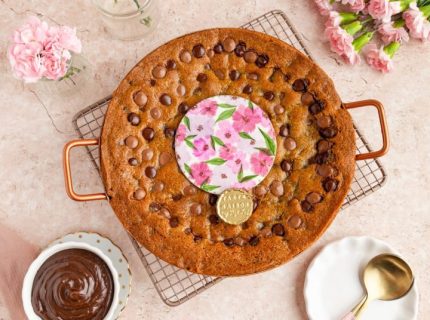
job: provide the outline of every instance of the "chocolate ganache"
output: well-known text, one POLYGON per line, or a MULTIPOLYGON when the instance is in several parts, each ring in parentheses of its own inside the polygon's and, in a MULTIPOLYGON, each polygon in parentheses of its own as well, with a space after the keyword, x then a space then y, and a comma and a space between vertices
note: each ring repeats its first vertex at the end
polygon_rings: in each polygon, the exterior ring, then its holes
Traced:
POLYGON ((71 319, 78 320, 103 320, 110 308, 113 299, 114 285, 112 275, 110 270, 106 263, 97 255, 87 250, 81 249, 68 249, 57 253, 48 258, 42 265, 36 274, 33 285, 32 292, 32 305, 35 312, 38 316, 45 320, 67 320, 71 319))

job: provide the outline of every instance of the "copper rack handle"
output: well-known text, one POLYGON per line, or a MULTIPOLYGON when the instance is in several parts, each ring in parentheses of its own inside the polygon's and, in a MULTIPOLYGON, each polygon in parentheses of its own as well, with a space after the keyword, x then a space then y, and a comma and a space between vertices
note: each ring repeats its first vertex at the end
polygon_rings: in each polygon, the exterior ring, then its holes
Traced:
POLYGON ((71 173, 70 158, 70 152, 72 148, 81 146, 85 146, 98 145, 99 143, 99 139, 84 139, 80 140, 73 140, 69 142, 64 146, 63 153, 63 164, 65 183, 66 192, 70 198, 76 201, 84 201, 103 200, 107 199, 107 195, 105 193, 85 194, 87 195, 78 194, 74 191, 71 173))
POLYGON ((364 160, 376 158, 380 157, 386 154, 388 150, 389 146, 389 138, 387 125, 385 113, 382 103, 376 100, 364 100, 362 101, 357 101, 348 103, 344 103, 343 106, 346 109, 350 109, 362 107, 372 106, 376 108, 378 112, 379 119, 382 137, 382 146, 379 150, 362 154, 357 154, 355 160, 364 160))

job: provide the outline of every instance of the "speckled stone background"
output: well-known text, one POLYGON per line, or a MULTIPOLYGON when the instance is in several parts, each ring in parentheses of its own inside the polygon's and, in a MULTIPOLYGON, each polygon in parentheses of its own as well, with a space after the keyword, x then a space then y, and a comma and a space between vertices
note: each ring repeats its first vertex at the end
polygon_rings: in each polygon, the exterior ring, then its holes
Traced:
MULTIPOLYGON (((350 235, 370 235, 386 241, 401 252, 411 264, 416 274, 421 296, 419 319, 430 319, 430 247, 430 124, 429 86, 430 80, 430 45, 413 41, 399 51, 395 59, 396 68, 391 74, 383 76, 364 65, 353 68, 340 64, 321 38, 322 23, 311 1, 266 0, 171 0, 159 1, 162 21, 156 32, 142 40, 131 42, 112 40, 104 29, 100 16, 89 0, 62 1, 56 0, 0 0, 0 33, 1 45, 0 68, 0 210, 0 222, 19 232, 24 238, 42 246, 65 233, 81 230, 93 230, 107 235, 120 245, 130 260, 134 279, 132 296, 121 319, 306 319, 302 291, 305 271, 311 260, 321 247, 331 241, 350 235), (62 146, 76 136, 71 124, 72 115, 87 105, 111 93, 128 70, 144 55, 169 39, 194 30, 218 26, 238 26, 272 9, 284 10, 301 32, 306 43, 318 62, 333 79, 344 101, 374 98, 383 102, 387 112, 392 144, 389 154, 382 159, 389 177, 384 187, 341 213, 321 240, 292 262, 272 271, 253 276, 226 280, 181 306, 172 309, 162 303, 121 226, 105 201, 84 203, 73 202, 65 195, 61 159, 62 146), (29 14, 37 14, 49 21, 76 26, 84 46, 84 54, 93 64, 94 70, 89 87, 73 99, 50 99, 36 86, 24 86, 10 75, 5 52, 8 33, 29 14)), ((73 151, 73 169, 76 188, 83 192, 102 190, 102 185, 84 150, 73 151)), ((380 143, 375 112, 361 111, 353 114, 357 123, 375 147, 380 143)), ((0 305, 0 319, 16 319, 0 305)))

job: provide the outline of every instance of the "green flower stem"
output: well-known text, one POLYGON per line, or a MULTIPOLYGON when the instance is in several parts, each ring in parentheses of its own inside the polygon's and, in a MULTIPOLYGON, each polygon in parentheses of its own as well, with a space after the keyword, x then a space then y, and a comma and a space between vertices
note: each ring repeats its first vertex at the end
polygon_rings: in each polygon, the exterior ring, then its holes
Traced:
POLYGON ((354 21, 358 18, 358 15, 354 13, 348 12, 340 12, 339 15, 341 19, 341 24, 345 24, 350 23, 354 21))
POLYGON ((395 28, 401 28, 405 26, 405 20, 401 19, 394 21, 393 26, 395 28))
POLYGON ((403 11, 409 8, 409 7, 411 3, 417 1, 415 0, 390 0, 390 2, 400 2, 400 7, 402 12, 403 11))
POLYGON ((344 26, 343 27, 344 30, 349 34, 353 36, 354 35, 363 28, 363 26, 360 21, 355 21, 353 22, 348 24, 344 26))
POLYGON ((371 40, 374 34, 374 32, 366 32, 359 37, 354 40, 352 44, 353 44, 354 48, 357 52, 360 52, 363 47, 371 40))
POLYGON ((430 15, 430 5, 425 5, 427 6, 420 7, 420 10, 423 14, 425 18, 428 18, 430 15))
POLYGON ((393 58, 394 54, 397 52, 400 47, 400 43, 398 42, 393 42, 384 47, 384 52, 391 58, 393 58))

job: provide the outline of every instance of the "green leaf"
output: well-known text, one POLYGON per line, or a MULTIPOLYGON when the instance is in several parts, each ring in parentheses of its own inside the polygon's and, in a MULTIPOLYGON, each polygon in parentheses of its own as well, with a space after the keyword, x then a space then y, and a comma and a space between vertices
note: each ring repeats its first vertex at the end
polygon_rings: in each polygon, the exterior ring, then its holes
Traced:
POLYGON ((245 182, 253 179, 258 176, 256 175, 249 175, 244 177, 238 182, 244 183, 242 182, 245 182))
POLYGON ((248 133, 244 132, 240 132, 239 135, 241 137, 244 139, 254 140, 248 133))
POLYGON ((212 136, 211 134, 211 145, 214 150, 215 150, 216 145, 224 146, 225 145, 221 139, 215 136, 212 136))
POLYGON ((217 165, 221 165, 225 163, 226 161, 226 160, 219 158, 212 158, 214 159, 207 160, 206 163, 208 164, 217 165))
POLYGON ((185 163, 184 165, 186 173, 187 172, 190 176, 191 174, 191 168, 189 167, 190 166, 185 163))
POLYGON ((250 101, 248 102, 248 106, 252 111, 254 108, 253 103, 250 101))
POLYGON ((191 140, 197 136, 198 135, 191 135, 187 136, 184 140, 191 140))
POLYGON ((259 130, 263 136, 268 150, 269 150, 270 154, 271 155, 275 155, 276 150, 276 146, 274 141, 262 130, 259 127, 259 130))
POLYGON ((240 182, 243 178, 243 169, 242 165, 241 165, 237 178, 238 181, 240 182))
POLYGON ((190 121, 188 117, 186 116, 184 116, 183 121, 187 127, 188 129, 189 131, 190 129, 190 121))
POLYGON ((266 148, 255 147, 254 149, 256 149, 267 154, 268 155, 273 155, 269 152, 271 151, 266 148))
POLYGON ((219 188, 219 186, 211 185, 209 185, 205 183, 204 183, 199 187, 203 190, 209 192, 214 190, 218 188, 219 188))
POLYGON ((219 106, 217 107, 228 109, 232 108, 236 108, 236 106, 229 104, 222 103, 217 105, 219 106))
POLYGON ((184 140, 187 146, 193 149, 195 148, 194 144, 190 141, 188 140, 184 140))
POLYGON ((218 117, 216 121, 216 123, 220 121, 228 119, 232 116, 235 111, 234 109, 228 109, 230 110, 223 111, 218 117))

